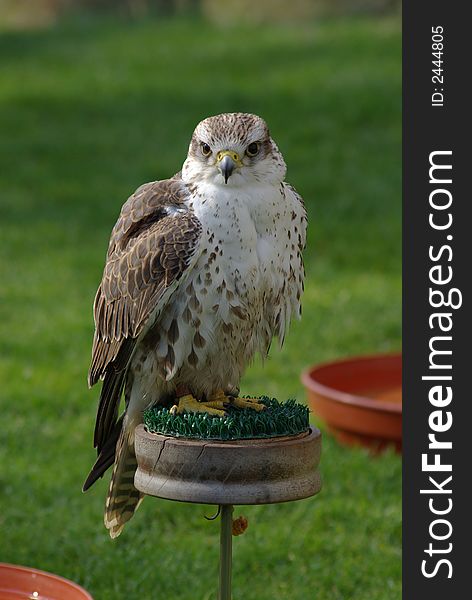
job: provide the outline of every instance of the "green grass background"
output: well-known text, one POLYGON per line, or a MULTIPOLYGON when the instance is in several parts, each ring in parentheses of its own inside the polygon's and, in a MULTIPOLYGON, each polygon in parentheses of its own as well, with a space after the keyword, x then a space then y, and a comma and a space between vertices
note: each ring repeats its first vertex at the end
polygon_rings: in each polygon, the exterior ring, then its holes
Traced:
MULTIPOLYGON (((39 32, 3 34, 0 40, 0 405, 0 560, 39 567, 78 581, 98 599, 216 599, 218 524, 202 519, 212 508, 147 499, 119 540, 111 542, 101 522, 107 480, 103 480, 84 496, 80 485, 94 459, 92 436, 98 390, 87 391, 86 382, 92 332, 91 304, 100 278, 110 230, 125 199, 142 182, 167 177, 180 169, 194 125, 209 114, 235 110, 259 113, 266 118, 288 164, 288 178, 305 198, 310 218, 306 256, 307 278, 303 321, 294 325, 282 353, 274 349, 265 366, 255 363, 244 379, 242 392, 304 399, 299 373, 306 365, 344 355, 400 349, 400 324, 401 38, 398 18, 331 21, 288 27, 214 29, 209 25, 188 21, 103 22, 86 21, 39 32)), ((293 504, 242 508, 250 523, 248 531, 234 542, 234 600, 247 600, 387 600, 400 598, 401 460, 392 453, 373 460, 365 451, 342 448, 325 432, 322 464, 324 488, 320 496, 293 504)))

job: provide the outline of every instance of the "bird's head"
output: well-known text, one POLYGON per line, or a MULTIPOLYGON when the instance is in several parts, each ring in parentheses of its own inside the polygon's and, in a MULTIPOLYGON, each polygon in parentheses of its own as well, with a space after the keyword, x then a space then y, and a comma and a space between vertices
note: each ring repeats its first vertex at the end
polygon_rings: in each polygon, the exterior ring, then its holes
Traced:
POLYGON ((188 183, 195 183, 205 181, 219 185, 235 187, 250 183, 260 182, 275 183, 280 182, 285 178, 286 165, 280 152, 271 137, 266 123, 263 119, 253 114, 237 113, 225 113, 205 119, 198 124, 192 136, 187 157, 182 170, 182 178, 188 183))

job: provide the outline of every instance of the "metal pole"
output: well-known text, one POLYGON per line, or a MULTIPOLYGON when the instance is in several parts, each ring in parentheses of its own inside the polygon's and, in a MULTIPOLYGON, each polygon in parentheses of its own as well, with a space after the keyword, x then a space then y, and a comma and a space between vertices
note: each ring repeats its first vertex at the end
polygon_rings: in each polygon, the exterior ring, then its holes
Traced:
POLYGON ((233 505, 221 505, 220 554, 219 590, 218 600, 231 600, 231 587, 232 565, 232 525, 233 505))

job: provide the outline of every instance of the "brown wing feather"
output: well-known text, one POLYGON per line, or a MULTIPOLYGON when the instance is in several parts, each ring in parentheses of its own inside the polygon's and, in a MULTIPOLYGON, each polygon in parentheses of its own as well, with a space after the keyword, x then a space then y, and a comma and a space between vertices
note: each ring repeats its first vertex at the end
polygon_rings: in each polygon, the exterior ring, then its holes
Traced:
POLYGON ((178 178, 142 185, 122 208, 120 216, 112 232, 103 277, 95 298, 94 307, 95 333, 93 343, 91 366, 89 372, 89 386, 93 385, 101 378, 105 379, 100 398, 95 431, 95 445, 100 452, 116 422, 119 402, 125 379, 125 374, 137 340, 149 318, 163 302, 185 272, 196 250, 201 232, 201 225, 195 215, 184 204, 188 194, 186 186, 178 178))

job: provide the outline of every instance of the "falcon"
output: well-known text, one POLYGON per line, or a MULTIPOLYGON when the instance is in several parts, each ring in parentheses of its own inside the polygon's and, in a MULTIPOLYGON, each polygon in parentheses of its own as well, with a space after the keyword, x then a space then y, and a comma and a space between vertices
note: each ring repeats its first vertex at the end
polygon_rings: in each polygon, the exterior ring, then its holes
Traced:
POLYGON ((223 417, 228 403, 260 410, 265 407, 255 399, 238 398, 239 386, 245 367, 257 353, 265 357, 275 336, 282 346, 292 316, 300 317, 304 275, 302 254, 306 235, 306 213, 301 196, 285 180, 286 164, 263 119, 253 114, 231 113, 209 117, 198 124, 191 138, 187 157, 180 172, 169 179, 144 184, 126 201, 111 234, 103 275, 94 302, 95 329, 88 381, 90 387, 103 379, 93 441, 99 455, 84 484, 84 492, 114 464, 103 520, 112 538, 118 536, 141 502, 143 496, 133 485, 137 465, 134 447, 134 431, 147 407, 158 404, 169 407, 173 412, 204 412, 223 417), (122 394, 126 403, 122 416, 118 416, 122 394))

